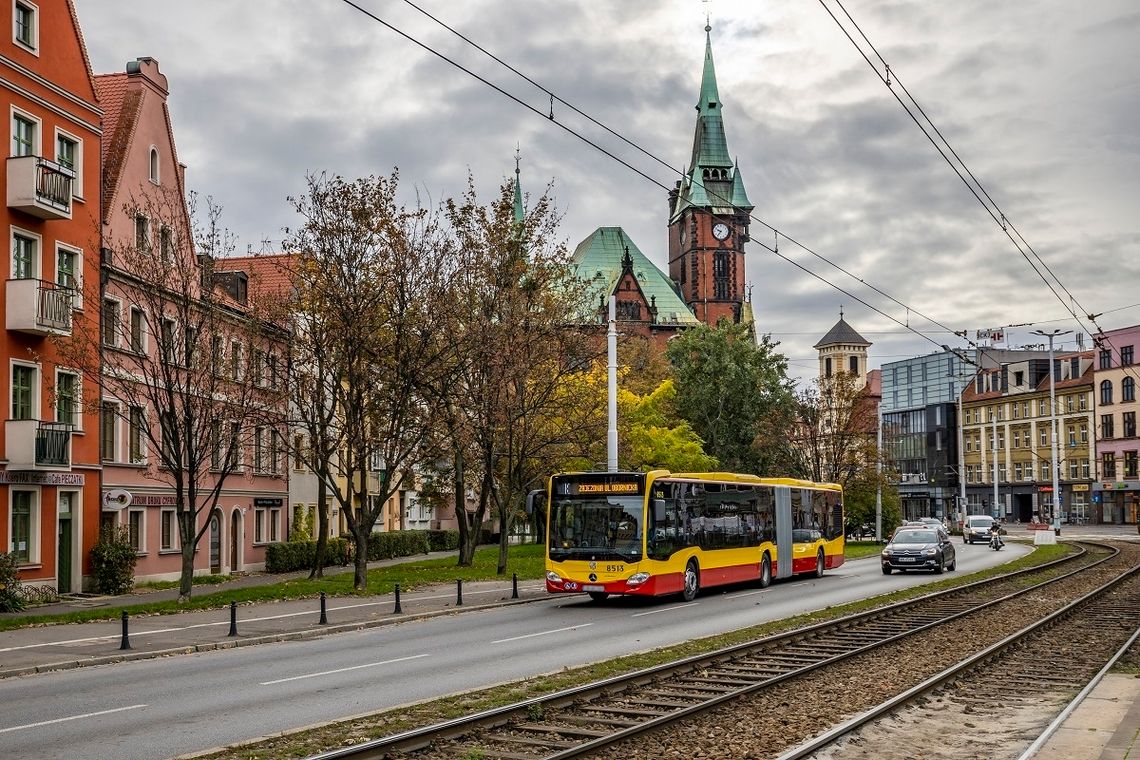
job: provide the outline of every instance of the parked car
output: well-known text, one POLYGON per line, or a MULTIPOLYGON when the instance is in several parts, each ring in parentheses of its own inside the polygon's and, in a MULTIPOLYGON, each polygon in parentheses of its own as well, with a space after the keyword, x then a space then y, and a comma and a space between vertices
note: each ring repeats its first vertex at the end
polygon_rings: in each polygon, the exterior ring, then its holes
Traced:
POLYGON ((991 525, 994 523, 994 518, 988 515, 970 515, 965 518, 963 526, 963 542, 972 544, 976 541, 988 544, 991 525))
POLYGON ((941 573, 945 569, 952 570, 956 569, 956 554, 948 534, 943 530, 926 527, 921 528, 905 526, 896 531, 891 541, 880 554, 883 574, 889 574, 896 569, 902 571, 914 569, 931 570, 936 573, 941 573))

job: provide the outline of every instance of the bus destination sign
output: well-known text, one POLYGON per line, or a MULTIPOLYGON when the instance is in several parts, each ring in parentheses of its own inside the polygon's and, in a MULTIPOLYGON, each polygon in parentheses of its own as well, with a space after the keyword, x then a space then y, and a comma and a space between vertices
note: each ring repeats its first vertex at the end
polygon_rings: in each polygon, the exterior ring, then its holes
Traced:
POLYGON ((578 483, 576 491, 580 494, 588 494, 639 493, 640 485, 635 482, 606 482, 604 483, 578 483))

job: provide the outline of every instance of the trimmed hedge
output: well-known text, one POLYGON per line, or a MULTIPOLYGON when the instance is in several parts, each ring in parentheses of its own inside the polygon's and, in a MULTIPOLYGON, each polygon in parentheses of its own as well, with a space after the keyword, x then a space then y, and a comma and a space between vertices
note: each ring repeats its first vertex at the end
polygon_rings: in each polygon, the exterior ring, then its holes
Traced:
MULTIPOLYGON (((266 546, 266 571, 270 573, 279 573, 310 569, 313 563, 317 541, 291 541, 282 543, 273 543, 266 546)), ((331 537, 327 540, 324 566, 348 564, 351 559, 351 543, 340 537, 331 537)))
POLYGON ((444 551, 457 550, 459 547, 459 534, 457 530, 428 530, 427 533, 428 544, 431 551, 444 551))
POLYGON ((409 556, 417 554, 426 554, 429 550, 429 541, 426 531, 394 531, 368 534, 367 557, 369 561, 409 556))

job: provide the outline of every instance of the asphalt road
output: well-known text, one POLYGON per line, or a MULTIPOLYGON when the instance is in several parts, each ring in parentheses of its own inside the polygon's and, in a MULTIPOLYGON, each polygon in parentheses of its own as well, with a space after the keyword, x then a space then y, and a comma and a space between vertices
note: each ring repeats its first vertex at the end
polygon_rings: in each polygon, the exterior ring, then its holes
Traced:
MULTIPOLYGON (((0 681, 0 746, 3 756, 17 758, 168 758, 318 723, 515 680, 744 627, 941 579, 925 572, 883 576, 875 559, 851 562, 819 579, 806 577, 775 583, 768 589, 743 587, 705 592, 689 605, 676 600, 611 599, 598 606, 577 595, 300 641, 62 671, 0 681)), ((959 575, 1022 557, 1031 547, 1012 544, 999 554, 982 545, 965 546, 956 542, 959 575)))

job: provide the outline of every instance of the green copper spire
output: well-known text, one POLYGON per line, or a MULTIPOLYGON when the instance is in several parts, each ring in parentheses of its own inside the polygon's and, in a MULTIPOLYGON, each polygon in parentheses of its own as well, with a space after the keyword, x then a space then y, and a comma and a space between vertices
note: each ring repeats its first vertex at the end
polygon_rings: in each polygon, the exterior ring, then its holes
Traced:
POLYGON ((516 176, 514 184, 514 196, 513 207, 515 224, 521 227, 524 220, 524 210, 521 190, 520 173, 520 161, 521 157, 518 148, 516 148, 516 168, 515 172, 516 176))
POLYGON ((675 220, 686 207, 713 208, 723 211, 749 211, 753 208, 748 199, 738 167, 731 157, 727 145, 721 111, 722 107, 717 84, 711 46, 711 26, 705 25, 706 45, 699 99, 696 109, 698 113, 691 160, 679 188, 672 215, 675 220))

